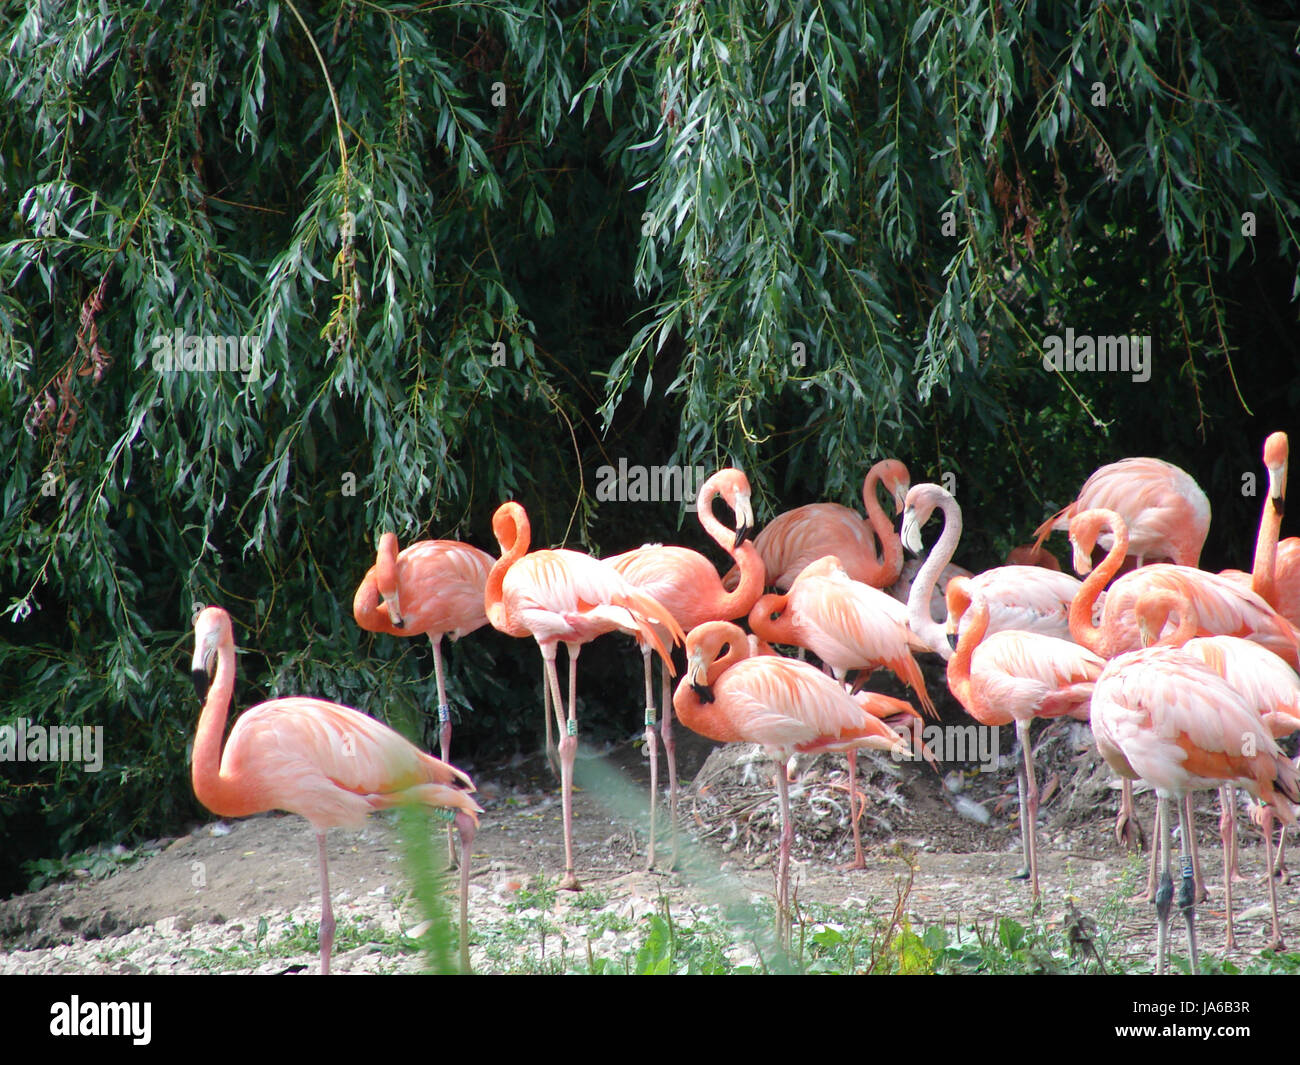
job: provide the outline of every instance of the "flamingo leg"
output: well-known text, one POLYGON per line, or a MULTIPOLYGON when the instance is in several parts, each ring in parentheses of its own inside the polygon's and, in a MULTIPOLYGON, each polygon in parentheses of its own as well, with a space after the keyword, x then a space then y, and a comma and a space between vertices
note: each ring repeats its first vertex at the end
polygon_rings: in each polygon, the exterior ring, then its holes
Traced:
POLYGON ((1158 831, 1157 853, 1163 856, 1163 871, 1152 899, 1155 906, 1157 918, 1157 975, 1163 975, 1165 971, 1168 943, 1168 925, 1173 896, 1173 887, 1171 873, 1171 831, 1166 798, 1158 797, 1157 805, 1158 831))
POLYGON ((1034 771, 1029 719, 1020 719, 1015 723, 1024 758, 1024 778, 1025 784, 1021 808, 1021 823, 1024 850, 1027 856, 1032 896, 1036 901, 1039 897, 1039 888, 1036 857, 1036 822, 1039 800, 1039 794, 1034 771))
POLYGON ((476 834, 476 827, 472 819, 462 811, 457 813, 454 823, 461 840, 459 900, 460 957, 462 973, 468 974, 472 972, 469 953, 469 936, 467 914, 471 846, 476 834))
POLYGON ((1221 803, 1220 830, 1221 839, 1225 850, 1229 852, 1225 875, 1239 882, 1243 882, 1247 879, 1240 873, 1239 867, 1236 816, 1236 795, 1234 786, 1230 784, 1219 788, 1221 803))
POLYGON ((1266 878, 1268 883, 1272 916, 1272 928, 1269 946, 1275 950, 1281 950, 1285 948, 1278 915, 1276 883, 1271 873, 1273 866, 1272 839, 1272 826, 1274 815, 1271 807, 1265 806, 1260 813, 1261 827, 1264 835, 1266 852, 1266 878))
MULTIPOLYGON (((1227 841, 1223 839, 1223 854, 1224 878, 1226 933, 1224 946, 1225 952, 1236 949, 1233 920, 1233 877, 1231 873, 1231 854, 1227 841)), ((1223 835, 1225 824, 1230 824, 1236 818, 1231 818, 1228 813, 1228 801, 1224 794, 1227 789, 1219 788, 1221 808, 1220 826, 1221 840, 1223 835)))
MULTIPOLYGON (((566 861, 565 874, 560 884, 562 890, 581 891, 581 886, 574 869, 572 838, 572 795, 577 744, 576 693, 577 658, 582 644, 565 642, 569 655, 569 702, 567 718, 563 720, 564 733, 559 746, 561 762, 563 815, 564 819, 566 861)), ((558 677, 552 660, 552 675, 555 685, 553 696, 556 700, 557 709, 562 712, 563 703, 560 698, 558 677)))
POLYGON ((318 830, 317 835, 321 881, 322 911, 319 929, 319 941, 321 957, 321 975, 329 975, 329 962, 334 938, 335 922, 330 897, 326 843, 326 833, 318 830))
POLYGON ((1120 807, 1116 818, 1115 835, 1118 844, 1131 851, 1142 850, 1146 842, 1140 820, 1136 817, 1132 781, 1124 778, 1121 783, 1121 796, 1120 807))
POLYGON ((1027 808, 1027 786, 1022 762, 1016 769, 1016 776, 1019 800, 1018 815, 1021 821, 1022 851, 1022 867, 1013 875, 1011 879, 1027 879, 1031 876, 1030 857, 1028 846, 1028 838, 1025 832, 1024 823, 1025 812, 1027 808))
POLYGON ((1190 793, 1183 798, 1188 824, 1190 828, 1190 835, 1187 842, 1190 851, 1194 876, 1197 902, 1206 901, 1209 897, 1199 859, 1199 852, 1191 797, 1190 793))
POLYGON ((785 765, 778 761, 776 773, 777 785, 781 806, 781 833, 779 851, 777 894, 777 936, 783 948, 789 949, 789 867, 790 853, 793 836, 793 828, 789 798, 789 788, 785 765))
MULTIPOLYGON (((442 634, 435 635, 430 632, 429 637, 433 649, 438 700, 438 711, 440 726, 440 752, 443 762, 450 762, 450 746, 452 731, 450 708, 446 698, 441 648, 442 634)), ((447 833, 449 866, 455 869, 457 862, 457 854, 452 827, 448 824, 447 833)))
POLYGON ((1189 850, 1192 833, 1191 829, 1188 796, 1184 796, 1184 802, 1179 805, 1180 832, 1182 837, 1181 846, 1181 860, 1182 872, 1178 898, 1178 904, 1187 926, 1192 972, 1195 976, 1198 972, 1198 951, 1195 927, 1196 881, 1193 861, 1189 850))
POLYGON ((668 768, 670 793, 669 806, 669 814, 671 833, 671 851, 669 869, 677 868, 679 853, 678 820, 678 809, 679 791, 675 750, 676 744, 672 729, 673 710, 671 684, 671 679, 666 669, 661 664, 661 682, 664 712, 661 730, 668 768))
POLYGON ((543 662, 543 689, 546 755, 548 763, 554 776, 558 778, 560 774, 557 748, 553 737, 551 713, 552 709, 551 690, 546 662, 544 657, 543 662))
POLYGON ((865 804, 859 805, 857 801, 858 794, 857 783, 857 752, 854 748, 847 752, 849 775, 849 793, 851 822, 854 841, 855 855, 853 863, 846 868, 857 870, 865 868, 865 861, 862 847, 860 829, 860 817, 865 808, 865 804))
POLYGON ((1158 800, 1153 822, 1152 835, 1153 841, 1146 894, 1141 897, 1148 901, 1155 903, 1158 880, 1158 867, 1160 855, 1159 843, 1162 821, 1162 809, 1158 800))
POLYGON ((645 681, 645 739, 650 772, 648 849, 646 870, 653 870, 655 862, 658 771, 657 735, 655 730, 656 712, 653 692, 652 671, 652 648, 648 645, 642 644, 645 681))
POLYGON ((1289 871, 1285 863, 1286 826, 1282 825, 1279 833, 1277 858, 1272 868, 1272 875, 1278 877, 1283 885, 1289 884, 1289 871))

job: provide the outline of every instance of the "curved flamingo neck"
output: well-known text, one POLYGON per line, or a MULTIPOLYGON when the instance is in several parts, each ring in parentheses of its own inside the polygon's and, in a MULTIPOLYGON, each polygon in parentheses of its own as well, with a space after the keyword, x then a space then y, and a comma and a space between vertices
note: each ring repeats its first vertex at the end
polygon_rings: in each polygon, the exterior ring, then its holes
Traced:
POLYGON ((969 708, 971 704, 971 667, 974 649, 984 639, 989 625, 990 609, 988 602, 983 596, 976 596, 965 614, 969 619, 967 628, 960 635, 956 649, 947 663, 947 677, 950 690, 963 706, 969 708))
POLYGON ((913 581, 907 602, 909 627, 936 653, 949 661, 953 655, 944 626, 933 620, 930 611, 930 601, 941 571, 952 559, 962 532, 962 517, 960 505, 946 492, 938 497, 938 507, 944 515, 944 527, 939 540, 935 543, 913 581))
POLYGON ((708 685, 713 685, 721 675, 737 663, 748 657, 749 653, 748 639, 740 629, 736 627, 735 637, 728 640, 728 650, 726 654, 716 658, 707 668, 706 672, 708 685))
POLYGON ((233 690, 235 674, 233 637, 226 632, 218 645, 218 667, 206 696, 193 747, 191 776, 195 795, 207 809, 220 816, 238 817, 259 811, 259 806, 242 786, 221 775, 222 740, 233 690))
POLYGON ((500 631, 512 631, 505 616, 503 600, 503 585, 506 574, 510 567, 527 553, 531 539, 531 529, 526 513, 518 504, 506 503, 494 514, 493 529, 503 554, 492 564, 485 586, 485 611, 490 623, 500 631))
POLYGON ((1100 564, 1089 573, 1070 604, 1068 621, 1072 639, 1101 657, 1109 657, 1106 645, 1105 625, 1093 625, 1093 612, 1096 601, 1105 587, 1120 569, 1127 554, 1129 541, 1127 526, 1121 517, 1113 511, 1098 511, 1105 518, 1097 531, 1098 539, 1103 530, 1110 529, 1114 539, 1113 547, 1100 564))
POLYGON ((791 646, 802 646, 789 609, 789 594, 766 594, 757 599, 749 613, 749 624, 751 629, 760 639, 773 644, 778 643, 791 646))
POLYGON ((902 569, 903 551, 901 540, 895 531, 893 523, 885 513, 879 501, 877 489, 881 482, 884 463, 877 463, 869 471, 864 481, 862 495, 868 521, 879 544, 878 563, 881 570, 881 587, 895 583, 902 569))
POLYGON ((380 540, 375 569, 378 592, 385 598, 391 598, 397 594, 398 588, 397 570, 398 566, 398 544, 396 534, 384 533, 380 540))
MULTIPOLYGON (((380 632, 392 635, 404 635, 403 631, 393 626, 387 610, 379 608, 381 594, 387 599, 396 593, 396 557, 393 553, 391 575, 385 572, 385 539, 393 534, 386 534, 381 540, 376 564, 366 574, 354 595, 353 610, 354 619, 361 629, 371 632, 380 632)), ((395 550, 396 540, 393 536, 393 545, 395 550)))
POLYGON ((1269 489, 1263 506, 1253 563, 1251 585, 1253 591, 1261 596, 1272 607, 1277 608, 1276 565, 1277 549, 1284 509, 1287 477, 1287 456, 1285 448, 1286 439, 1284 434, 1274 434, 1281 437, 1283 443, 1282 462, 1278 468, 1269 468, 1269 489))
POLYGON ((1163 628, 1171 613, 1178 615, 1178 623, 1171 634, 1153 641, 1149 646, 1165 646, 1180 647, 1197 636, 1199 624, 1195 610, 1189 598, 1181 592, 1166 589, 1145 593, 1133 607, 1143 633, 1144 645, 1147 632, 1158 634, 1163 628))
POLYGON ((721 494, 716 486, 706 482, 697 505, 697 515, 705 531, 733 560, 740 574, 739 583, 728 593, 723 586, 716 602, 715 616, 721 619, 730 619, 747 615, 762 592, 765 579, 765 565, 752 542, 747 540, 737 547, 733 547, 735 535, 718 520, 712 509, 713 501, 721 494))

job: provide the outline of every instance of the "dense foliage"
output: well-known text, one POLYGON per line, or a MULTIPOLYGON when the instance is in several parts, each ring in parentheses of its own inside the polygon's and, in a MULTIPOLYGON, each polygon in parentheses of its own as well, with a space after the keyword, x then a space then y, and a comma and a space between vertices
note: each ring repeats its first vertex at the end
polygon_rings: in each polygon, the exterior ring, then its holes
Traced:
MULTIPOLYGON (((1296 407, 1298 28, 1290 5, 1159 0, 1141 5, 1026 0, 993 2, 456 2, 422 5, 37 0, 0 11, 0 435, 0 555, 4 584, 0 719, 105 726, 105 768, 5 764, 0 825, 8 862, 112 835, 152 835, 197 810, 185 778, 196 704, 185 680, 193 603, 220 602, 237 618, 242 702, 310 690, 417 726, 431 690, 428 646, 360 633, 348 608, 379 531, 464 538, 491 549, 489 514, 507 496, 529 507, 537 541, 618 550, 655 536, 700 540, 678 506, 596 500, 598 466, 740 463, 755 480, 760 516, 818 497, 852 501, 870 462, 896 453, 920 480, 951 473, 968 514, 967 564, 988 564, 1106 460, 1147 452, 1184 464, 1210 491, 1217 511, 1206 565, 1245 564, 1259 500, 1241 493, 1264 435, 1296 407), (1152 337, 1151 379, 1044 369, 1044 339, 1065 331, 1152 337), (238 369, 167 372, 188 338, 232 338, 238 369)), ((539 669, 533 648, 482 631, 452 651, 459 751, 473 760, 534 743, 539 669)), ((638 712, 621 704, 640 657, 612 647, 584 657, 584 724, 634 728, 638 712)))

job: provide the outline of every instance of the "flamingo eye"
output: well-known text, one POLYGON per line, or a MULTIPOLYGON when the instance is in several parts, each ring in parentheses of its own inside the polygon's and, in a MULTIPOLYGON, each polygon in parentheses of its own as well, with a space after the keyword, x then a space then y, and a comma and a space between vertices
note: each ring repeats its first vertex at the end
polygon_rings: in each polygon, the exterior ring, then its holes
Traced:
POLYGON ((770 620, 774 622, 780 620, 781 615, 780 612, 773 612, 770 616, 770 620))

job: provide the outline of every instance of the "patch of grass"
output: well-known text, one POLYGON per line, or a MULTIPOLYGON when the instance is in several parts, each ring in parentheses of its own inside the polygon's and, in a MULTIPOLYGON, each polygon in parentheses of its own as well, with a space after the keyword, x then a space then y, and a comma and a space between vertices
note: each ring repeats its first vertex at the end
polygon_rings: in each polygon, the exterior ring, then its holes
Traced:
MULTIPOLYGON (((522 887, 515 893, 515 897, 506 905, 509 910, 516 913, 529 909, 537 909, 547 913, 555 905, 558 895, 558 881, 552 881, 541 875, 532 878, 527 887, 522 887)), ((583 895, 595 893, 584 892, 583 895)))
POLYGON ((21 868, 30 876, 27 891, 37 891, 48 884, 79 879, 102 879, 143 859, 159 853, 158 849, 142 847, 130 848, 116 845, 111 847, 101 847, 58 858, 46 858, 24 861, 21 868))

